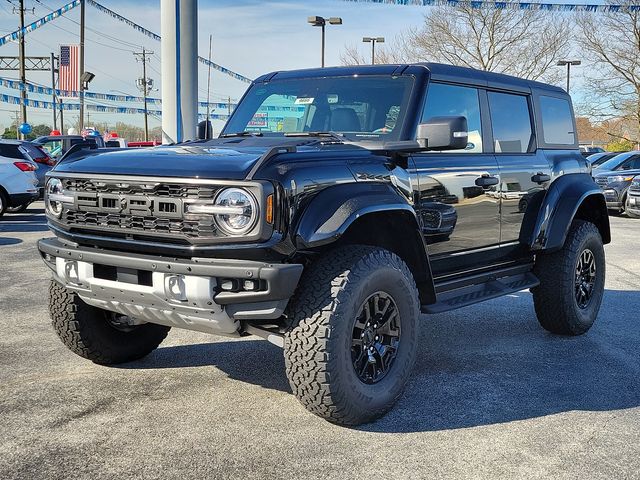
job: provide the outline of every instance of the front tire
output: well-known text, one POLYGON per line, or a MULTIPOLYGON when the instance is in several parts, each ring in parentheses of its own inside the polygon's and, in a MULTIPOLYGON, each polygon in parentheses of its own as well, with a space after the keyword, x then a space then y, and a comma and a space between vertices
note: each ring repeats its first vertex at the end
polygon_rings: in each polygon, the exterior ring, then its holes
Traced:
POLYGON ((552 333, 567 335, 580 335, 586 333, 592 326, 597 316, 603 298, 605 278, 605 255, 601 236, 596 226, 592 223, 581 220, 574 220, 561 250, 550 254, 540 254, 536 259, 534 271, 540 281, 540 285, 532 289, 535 310, 541 326, 552 333))
POLYGON ((397 255, 383 249, 366 246, 347 246, 335 250, 311 265, 301 281, 289 311, 292 325, 285 337, 284 351, 287 376, 294 394, 309 411, 331 422, 346 425, 356 425, 372 421, 384 415, 396 402, 408 381, 417 352, 419 305, 417 288, 409 268, 397 255))
POLYGON ((150 323, 124 328, 115 326, 110 320, 111 313, 87 304, 75 293, 52 280, 49 291, 49 310, 53 326, 60 339, 71 351, 82 357, 102 365, 112 365, 140 359, 156 349, 166 336, 170 327, 150 323))

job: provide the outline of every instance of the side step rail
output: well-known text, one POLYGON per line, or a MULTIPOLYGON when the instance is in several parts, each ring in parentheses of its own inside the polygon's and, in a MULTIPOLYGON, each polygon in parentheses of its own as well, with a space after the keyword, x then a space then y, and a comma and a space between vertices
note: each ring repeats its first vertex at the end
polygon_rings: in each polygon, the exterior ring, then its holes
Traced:
POLYGON ((463 286, 452 285, 448 290, 446 285, 436 285, 437 293, 437 303, 422 306, 422 313, 440 313, 460 308, 494 298, 537 286, 539 282, 538 278, 530 271, 516 273, 505 271, 491 273, 483 276, 483 281, 463 286))

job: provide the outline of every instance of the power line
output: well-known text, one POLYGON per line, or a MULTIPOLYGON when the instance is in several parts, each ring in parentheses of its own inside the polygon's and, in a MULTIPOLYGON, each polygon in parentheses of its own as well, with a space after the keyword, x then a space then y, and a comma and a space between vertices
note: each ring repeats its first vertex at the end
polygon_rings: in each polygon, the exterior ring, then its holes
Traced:
MULTIPOLYGON (((105 33, 85 25, 85 29, 98 34, 101 37, 106 38, 114 42, 127 46, 131 48, 140 48, 140 45, 123 40, 105 33)), ((38 3, 48 9, 51 12, 55 11, 51 7, 40 0, 34 0, 38 3)), ((70 18, 64 16, 60 17, 79 26, 80 23, 70 18)), ((122 50, 125 51, 131 51, 130 49, 128 50, 122 50)))

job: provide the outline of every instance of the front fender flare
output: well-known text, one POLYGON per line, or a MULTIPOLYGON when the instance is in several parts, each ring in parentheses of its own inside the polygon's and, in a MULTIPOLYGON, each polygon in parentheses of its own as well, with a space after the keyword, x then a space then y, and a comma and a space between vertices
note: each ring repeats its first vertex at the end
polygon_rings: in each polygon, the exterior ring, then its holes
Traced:
POLYGON ((336 241, 349 227, 354 221, 364 215, 376 212, 389 211, 406 211, 414 218, 418 229, 418 221, 413 206, 394 189, 391 185, 371 182, 362 182, 337 185, 323 190, 315 196, 305 210, 295 230, 295 241, 299 249, 305 249, 317 247, 336 241))

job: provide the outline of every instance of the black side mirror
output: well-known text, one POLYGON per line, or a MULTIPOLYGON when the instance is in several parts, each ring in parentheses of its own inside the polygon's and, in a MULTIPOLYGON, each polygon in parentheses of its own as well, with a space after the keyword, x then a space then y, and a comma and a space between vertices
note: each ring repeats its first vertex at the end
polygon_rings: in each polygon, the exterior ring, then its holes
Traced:
POLYGON ((421 147, 427 150, 453 150, 466 148, 468 143, 468 126, 466 117, 462 116, 442 116, 429 118, 427 122, 418 125, 416 138, 421 147))

